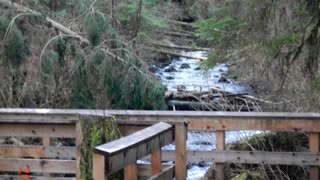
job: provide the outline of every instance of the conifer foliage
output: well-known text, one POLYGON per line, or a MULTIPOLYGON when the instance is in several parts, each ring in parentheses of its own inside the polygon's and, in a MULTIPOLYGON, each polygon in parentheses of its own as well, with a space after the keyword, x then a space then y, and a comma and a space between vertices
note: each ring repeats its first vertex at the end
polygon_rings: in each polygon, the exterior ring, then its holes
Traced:
POLYGON ((7 107, 85 108, 92 108, 143 109, 166 109, 164 98, 165 87, 148 71, 143 62, 134 52, 123 37, 116 29, 111 26, 110 9, 108 2, 99 0, 95 1, 88 0, 72 1, 55 6, 50 8, 51 3, 43 1, 31 1, 26 1, 24 5, 31 9, 41 9, 42 15, 54 18, 62 24, 70 24, 65 28, 76 29, 78 34, 88 39, 90 43, 82 42, 72 36, 63 33, 46 22, 43 18, 39 19, 26 18, 22 15, 17 18, 8 7, 0 7, 0 20, 0 48, 0 60, 1 76, 11 73, 10 77, 0 79, 0 107, 7 107))

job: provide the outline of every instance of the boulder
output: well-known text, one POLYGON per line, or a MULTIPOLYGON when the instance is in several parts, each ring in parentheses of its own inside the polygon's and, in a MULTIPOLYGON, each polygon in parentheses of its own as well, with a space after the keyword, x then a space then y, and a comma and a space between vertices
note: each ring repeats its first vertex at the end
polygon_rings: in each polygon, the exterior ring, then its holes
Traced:
POLYGON ((150 66, 149 69, 150 72, 154 73, 159 69, 155 66, 150 66))
POLYGON ((180 69, 187 69, 191 68, 189 64, 185 63, 183 63, 180 67, 180 69))
POLYGON ((218 82, 223 83, 230 83, 230 82, 226 77, 222 76, 221 76, 218 81, 218 82))
POLYGON ((165 72, 177 72, 177 71, 174 66, 171 66, 166 69, 165 68, 165 72))

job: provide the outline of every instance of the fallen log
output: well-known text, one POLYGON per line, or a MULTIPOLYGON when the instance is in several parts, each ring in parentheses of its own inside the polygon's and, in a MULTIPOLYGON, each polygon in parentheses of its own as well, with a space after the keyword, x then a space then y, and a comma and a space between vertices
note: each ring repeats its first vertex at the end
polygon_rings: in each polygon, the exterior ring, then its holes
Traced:
POLYGON ((203 57, 198 57, 185 55, 180 53, 169 51, 161 49, 157 49, 149 47, 144 47, 144 48, 149 50, 158 52, 164 54, 175 56, 187 58, 194 59, 202 61, 207 60, 207 58, 203 57))
POLYGON ((193 27, 193 24, 192 23, 188 23, 180 21, 167 19, 166 21, 170 22, 171 23, 180 25, 184 26, 193 27))
POLYGON ((253 106, 242 105, 234 104, 228 104, 220 102, 213 101, 209 102, 205 102, 201 101, 200 102, 190 101, 183 101, 171 100, 167 102, 167 105, 174 108, 174 109, 183 110, 188 109, 186 110, 194 109, 205 110, 224 111, 256 111, 256 108, 253 106))
POLYGON ((157 46, 166 47, 164 48, 179 49, 185 50, 198 51, 209 51, 212 49, 208 48, 200 47, 184 46, 173 45, 160 43, 154 42, 150 42, 154 45, 157 46))
POLYGON ((185 33, 178 32, 164 31, 157 31, 160 33, 171 36, 176 36, 188 38, 197 38, 197 36, 193 34, 185 33))
POLYGON ((196 36, 196 33, 192 32, 194 31, 190 31, 179 29, 171 29, 168 31, 172 31, 184 33, 196 36))

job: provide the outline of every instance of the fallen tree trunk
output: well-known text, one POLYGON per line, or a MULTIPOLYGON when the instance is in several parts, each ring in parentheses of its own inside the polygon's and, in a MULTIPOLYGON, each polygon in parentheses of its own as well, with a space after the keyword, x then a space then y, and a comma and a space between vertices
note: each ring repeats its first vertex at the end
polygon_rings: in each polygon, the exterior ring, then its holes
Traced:
MULTIPOLYGON (((73 31, 69 29, 57 22, 48 17, 45 17, 45 20, 52 26, 56 28, 62 32, 68 35, 73 36, 73 37, 78 39, 82 42, 89 44, 89 40, 86 39, 81 36, 73 31)), ((10 7, 15 9, 21 12, 26 13, 30 13, 38 16, 42 16, 42 14, 38 12, 28 8, 20 5, 11 1, 7 0, 0 0, 0 4, 1 4, 6 7, 10 7)))
POLYGON ((201 57, 190 56, 175 52, 163 50, 164 49, 158 49, 147 47, 144 48, 152 51, 155 51, 160 53, 174 56, 183 57, 187 58, 194 59, 202 61, 207 60, 207 58, 201 57))
POLYGON ((172 100, 167 102, 167 105, 172 107, 175 109, 181 109, 179 110, 186 109, 195 109, 206 110, 225 111, 256 111, 256 109, 254 106, 250 106, 234 104, 229 104, 212 101, 213 102, 204 102, 186 101, 182 101, 172 100))
POLYGON ((166 44, 154 42, 150 42, 154 45, 157 46, 166 47, 164 48, 178 49, 187 50, 196 51, 194 50, 201 51, 209 51, 212 49, 208 48, 199 47, 185 46, 181 46, 166 44))
POLYGON ((157 31, 160 33, 171 36, 176 36, 188 38, 197 38, 197 36, 192 34, 186 33, 175 32, 167 31, 157 31))
POLYGON ((180 25, 184 26, 193 27, 192 23, 188 23, 180 21, 174 20, 169 20, 171 19, 167 20, 169 19, 165 20, 171 23, 180 25))
POLYGON ((197 36, 195 35, 197 34, 192 31, 183 30, 179 29, 171 29, 168 31, 172 31, 179 32, 192 35, 197 36))
POLYGON ((258 100, 259 99, 252 97, 254 96, 248 96, 248 93, 241 93, 229 94, 213 93, 209 91, 199 92, 177 92, 167 91, 165 94, 165 98, 168 99, 206 99, 225 98, 243 97, 254 100, 258 100))

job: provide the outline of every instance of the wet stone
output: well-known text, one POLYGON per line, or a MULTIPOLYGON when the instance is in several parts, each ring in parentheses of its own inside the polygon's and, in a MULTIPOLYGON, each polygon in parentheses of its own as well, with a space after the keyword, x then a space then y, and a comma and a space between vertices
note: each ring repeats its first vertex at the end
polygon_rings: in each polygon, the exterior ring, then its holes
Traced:
POLYGON ((154 66, 150 66, 152 67, 149 67, 149 71, 153 73, 155 73, 158 69, 158 68, 154 66))
POLYGON ((178 71, 174 68, 176 67, 170 66, 169 68, 165 69, 165 72, 176 72, 178 71))
POLYGON ((197 67, 193 70, 201 70, 201 68, 199 67, 197 67))
POLYGON ((191 68, 189 64, 185 63, 183 63, 180 67, 180 69, 187 69, 191 68))
POLYGON ((171 76, 167 76, 166 78, 167 80, 171 80, 175 78, 171 76))
POLYGON ((224 76, 220 77, 221 78, 217 81, 219 82, 222 83, 220 82, 225 83, 230 83, 230 81, 226 78, 224 76))

